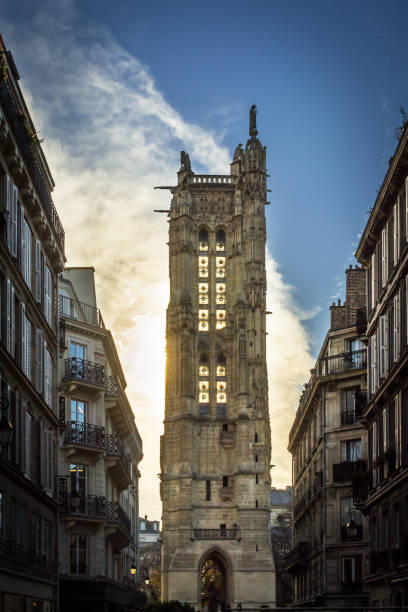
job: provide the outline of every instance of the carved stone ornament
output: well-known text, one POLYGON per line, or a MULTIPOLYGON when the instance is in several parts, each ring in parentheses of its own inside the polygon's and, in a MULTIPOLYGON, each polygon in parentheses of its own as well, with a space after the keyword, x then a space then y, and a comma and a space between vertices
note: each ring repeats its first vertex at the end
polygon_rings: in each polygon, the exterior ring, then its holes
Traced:
POLYGON ((180 170, 181 171, 187 171, 191 172, 191 165, 189 156, 185 151, 181 151, 180 158, 181 165, 180 170))

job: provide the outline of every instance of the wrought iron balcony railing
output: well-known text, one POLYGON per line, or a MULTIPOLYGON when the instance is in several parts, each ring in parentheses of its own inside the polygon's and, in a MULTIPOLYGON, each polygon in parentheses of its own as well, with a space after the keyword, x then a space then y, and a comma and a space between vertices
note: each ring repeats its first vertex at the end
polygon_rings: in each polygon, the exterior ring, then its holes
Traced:
POLYGON ((56 568, 56 564, 49 558, 38 551, 16 543, 16 542, 8 538, 0 538, 0 558, 4 555, 11 560, 23 565, 27 565, 48 572, 54 572, 56 568))
POLYGON ((106 434, 106 452, 108 455, 117 456, 119 457, 127 472, 130 476, 131 471, 130 469, 131 461, 129 457, 125 452, 125 448, 120 438, 117 434, 106 434))
POLYGON ((228 539, 233 540, 240 539, 241 535, 240 528, 236 527, 237 528, 213 529, 194 529, 193 532, 194 539, 203 539, 207 540, 222 539, 228 539))
POLYGON ((363 538, 363 525, 356 525, 356 535, 351 537, 348 533, 347 528, 345 525, 341 526, 341 540, 342 542, 355 541, 361 541, 363 538))
POLYGON ((105 379, 105 385, 106 389, 105 394, 107 396, 118 396, 122 394, 123 393, 118 378, 115 376, 106 376, 105 379))
POLYGON ((102 386, 105 386, 105 370, 103 365, 88 361, 83 359, 79 359, 75 357, 65 359, 65 373, 64 380, 70 380, 74 379, 102 386))
POLYGON ((90 495, 82 494, 77 508, 68 494, 65 500, 65 510, 72 515, 83 515, 88 517, 104 519, 106 514, 105 509, 107 503, 104 496, 90 495))
POLYGON ((64 441, 65 444, 78 444, 105 450, 106 442, 105 427, 77 421, 65 422, 66 430, 65 428, 64 441))
POLYGON ((355 476, 358 472, 362 472, 367 469, 367 465, 366 461, 362 460, 355 461, 344 461, 340 463, 333 464, 333 482, 341 482, 352 481, 355 476))
POLYGON ((124 510, 118 502, 106 502, 106 506, 105 517, 106 521, 120 524, 126 531, 130 533, 131 529, 131 523, 130 519, 124 510))
POLYGON ((298 564, 303 564, 306 560, 309 554, 309 543, 305 541, 299 541, 287 555, 286 558, 286 569, 295 568, 298 564))
POLYGON ((366 367, 367 359, 367 349, 360 349, 360 350, 338 354, 322 358, 319 363, 320 373, 323 376, 341 373, 348 371, 361 369, 366 367))
POLYGON ((0 101, 9 122, 25 163, 45 211, 48 220, 55 232, 57 240, 63 251, 64 249, 64 231, 39 164, 35 158, 33 146, 34 140, 29 134, 25 124, 26 119, 15 100, 10 90, 7 79, 0 82, 0 101))
POLYGON ((99 309, 90 305, 86 304, 65 296, 59 294, 59 313, 61 316, 77 320, 97 327, 104 328, 105 327, 101 313, 99 309))

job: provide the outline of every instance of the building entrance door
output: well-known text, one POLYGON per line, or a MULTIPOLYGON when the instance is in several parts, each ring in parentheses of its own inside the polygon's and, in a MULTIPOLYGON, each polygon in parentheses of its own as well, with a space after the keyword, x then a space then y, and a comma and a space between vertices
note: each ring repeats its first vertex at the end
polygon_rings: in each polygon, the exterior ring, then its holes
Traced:
POLYGON ((221 555, 217 552, 213 550, 205 559, 201 568, 201 604, 202 610, 208 610, 208 612, 216 612, 219 610, 224 610, 227 603, 227 573, 225 563, 221 555))

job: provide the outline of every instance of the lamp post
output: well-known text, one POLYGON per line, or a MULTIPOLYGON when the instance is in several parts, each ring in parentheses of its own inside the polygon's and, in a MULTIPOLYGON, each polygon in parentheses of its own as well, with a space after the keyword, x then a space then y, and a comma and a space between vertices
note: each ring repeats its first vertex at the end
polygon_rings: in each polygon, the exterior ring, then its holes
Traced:
POLYGON ((0 439, 1 455, 3 458, 3 455, 7 456, 7 449, 10 444, 12 437, 14 429, 13 425, 9 422, 8 416, 9 400, 5 397, 0 397, 0 439))

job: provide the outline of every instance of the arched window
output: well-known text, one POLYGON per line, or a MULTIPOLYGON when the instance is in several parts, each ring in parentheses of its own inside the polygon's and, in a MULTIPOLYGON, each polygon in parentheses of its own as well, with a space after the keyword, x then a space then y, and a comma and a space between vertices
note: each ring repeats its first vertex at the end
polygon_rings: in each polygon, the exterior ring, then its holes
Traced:
POLYGON ((218 230, 216 234, 216 251, 219 252, 224 252, 225 250, 225 246, 226 242, 225 238, 225 234, 224 230, 218 230))
POLYGON ((209 246, 208 239, 208 231, 202 228, 199 232, 199 251, 202 252, 208 251, 209 246))
POLYGON ((200 412, 204 413, 208 412, 209 396, 209 362, 208 357, 205 353, 201 355, 199 361, 199 369, 198 373, 199 377, 199 396, 200 412))
POLYGON ((222 416, 226 414, 227 391, 226 368, 226 357, 222 354, 217 357, 216 374, 217 396, 217 412, 218 416, 222 416))

